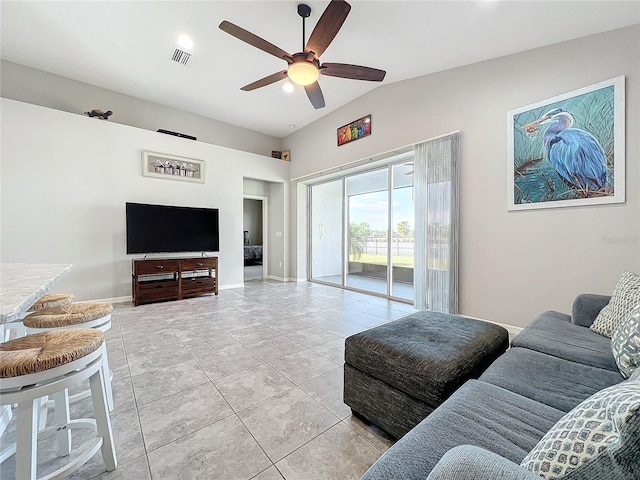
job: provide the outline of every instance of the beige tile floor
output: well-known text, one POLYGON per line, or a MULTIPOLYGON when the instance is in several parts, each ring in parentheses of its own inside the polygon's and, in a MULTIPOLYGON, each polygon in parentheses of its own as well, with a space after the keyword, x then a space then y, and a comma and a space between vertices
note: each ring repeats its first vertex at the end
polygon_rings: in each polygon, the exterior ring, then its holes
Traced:
MULTIPOLYGON (((342 402, 344 339, 349 335, 401 317, 414 310, 405 304, 313 283, 281 283, 260 280, 247 283, 244 288, 222 290, 219 295, 137 307, 127 304, 115 305, 112 329, 107 333, 109 358, 114 377, 115 407, 112 418, 119 468, 106 474, 99 454, 69 478, 78 479, 178 479, 271 480, 358 479, 393 442, 386 434, 352 416, 349 408, 342 402)), ((60 462, 50 441, 40 441, 39 476, 53 471, 60 462)), ((72 405, 72 416, 92 415, 90 399, 72 405)), ((15 477, 12 457, 0 467, 2 480, 15 477)), ((9 428, 1 440, 4 445, 15 437, 15 428, 9 428)), ((81 431, 74 435, 74 445, 81 445, 87 437, 81 431)))

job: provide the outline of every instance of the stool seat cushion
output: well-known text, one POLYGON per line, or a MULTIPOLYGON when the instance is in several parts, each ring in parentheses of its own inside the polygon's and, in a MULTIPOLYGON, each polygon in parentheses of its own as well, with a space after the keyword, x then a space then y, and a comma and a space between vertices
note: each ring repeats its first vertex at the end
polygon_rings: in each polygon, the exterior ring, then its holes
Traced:
POLYGON ((108 303, 90 302, 74 303, 67 305, 55 307, 38 311, 26 316, 23 321, 24 326, 28 328, 53 328, 66 327, 74 325, 78 325, 105 317, 111 314, 113 309, 112 305, 108 303))
POLYGON ((90 354, 102 346, 104 337, 101 331, 94 329, 66 329, 39 333, 0 343, 0 378, 9 378, 41 372, 53 368, 66 364, 90 354))
POLYGON ((48 308, 66 305, 71 304, 74 300, 74 295, 70 294, 46 294, 40 298, 33 306, 29 308, 28 312, 33 312, 48 308))

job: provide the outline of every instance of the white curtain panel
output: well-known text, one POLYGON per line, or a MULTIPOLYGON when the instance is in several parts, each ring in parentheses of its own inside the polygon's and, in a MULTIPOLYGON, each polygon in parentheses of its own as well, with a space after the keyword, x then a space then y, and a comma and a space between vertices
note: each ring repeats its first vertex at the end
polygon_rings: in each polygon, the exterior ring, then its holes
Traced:
POLYGON ((419 310, 427 310, 456 314, 458 310, 458 248, 459 202, 459 132, 414 145, 415 216, 414 287, 414 307, 419 310))

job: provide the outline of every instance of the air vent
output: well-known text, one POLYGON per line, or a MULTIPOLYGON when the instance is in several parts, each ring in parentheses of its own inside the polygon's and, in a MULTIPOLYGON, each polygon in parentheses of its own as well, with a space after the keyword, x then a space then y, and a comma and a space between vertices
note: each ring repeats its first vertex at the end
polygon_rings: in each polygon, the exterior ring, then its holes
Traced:
POLYGON ((191 56, 192 55, 182 50, 176 48, 174 54, 173 52, 172 60, 181 64, 186 65, 191 56))

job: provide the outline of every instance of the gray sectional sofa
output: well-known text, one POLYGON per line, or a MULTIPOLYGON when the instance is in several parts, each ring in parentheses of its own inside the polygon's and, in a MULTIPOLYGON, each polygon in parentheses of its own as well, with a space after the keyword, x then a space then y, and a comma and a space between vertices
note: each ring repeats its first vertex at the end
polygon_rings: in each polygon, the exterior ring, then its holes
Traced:
MULTIPOLYGON (((610 297, 598 295, 580 295, 575 299, 572 315, 549 311, 539 316, 513 340, 511 349, 501 356, 476 380, 469 380, 438 408, 402 438, 377 461, 364 476, 363 480, 401 479, 405 480, 480 479, 515 479, 540 480, 540 476, 520 467, 520 463, 550 429, 568 412, 596 392, 624 381, 611 352, 611 340, 593 332, 588 328, 599 312, 609 301, 610 297)), ((640 461, 637 466, 625 471, 610 470, 605 476, 576 476, 571 478, 625 479, 640 478, 640 461)))

